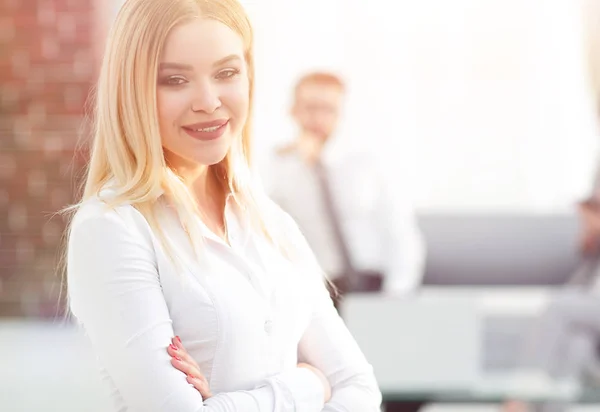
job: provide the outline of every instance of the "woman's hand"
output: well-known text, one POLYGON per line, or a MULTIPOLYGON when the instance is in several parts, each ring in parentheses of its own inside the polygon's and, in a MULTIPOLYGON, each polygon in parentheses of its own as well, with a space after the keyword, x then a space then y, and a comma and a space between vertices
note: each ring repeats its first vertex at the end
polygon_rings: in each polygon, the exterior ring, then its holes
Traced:
MULTIPOLYGON (((202 374, 198 365, 194 359, 188 354, 181 342, 180 337, 175 337, 167 349, 167 351, 171 357, 171 362, 174 367, 187 375, 187 381, 195 387, 201 394, 204 400, 213 396, 210 390, 207 380, 202 374)), ((331 397, 331 387, 325 375, 318 369, 306 363, 299 363, 297 367, 308 369, 318 377, 323 385, 324 389, 324 399, 325 403, 329 401, 331 397)))
POLYGON ((325 376, 320 370, 316 368, 311 365, 304 363, 299 363, 297 366, 300 368, 304 368, 308 369, 317 375, 324 387, 324 402, 326 403, 330 400, 331 396, 331 386, 328 380, 325 376))
POLYGON ((187 375, 187 382, 194 386, 200 393, 205 400, 213 396, 210 390, 207 380, 202 374, 198 365, 194 359, 188 354, 181 342, 180 337, 175 337, 167 349, 168 354, 171 356, 171 363, 174 367, 187 375))

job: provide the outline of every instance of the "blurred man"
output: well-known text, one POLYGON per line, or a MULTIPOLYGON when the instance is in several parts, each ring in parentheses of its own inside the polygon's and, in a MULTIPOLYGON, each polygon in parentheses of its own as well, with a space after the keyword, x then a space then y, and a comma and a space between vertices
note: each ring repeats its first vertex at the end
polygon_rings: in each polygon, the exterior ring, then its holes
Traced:
MULTIPOLYGON (((274 200, 297 221, 322 267, 342 291, 381 291, 391 294, 405 294, 413 292, 421 283, 425 249, 411 206, 399 196, 393 196, 390 186, 394 181, 383 174, 377 164, 365 154, 356 154, 334 162, 327 158, 325 150, 337 127, 344 99, 345 89, 343 82, 333 74, 316 72, 302 77, 297 84, 291 114, 299 129, 299 135, 292 143, 277 150, 270 176, 270 192, 274 200)), ((384 145, 380 150, 390 150, 384 145)))
MULTIPOLYGON (((404 295, 414 292, 422 282, 425 248, 411 205, 402 198, 408 198, 404 192, 395 197, 390 187, 395 179, 384 175, 376 162, 364 154, 348 156, 336 161, 329 160, 325 150, 330 142, 338 124, 344 99, 345 89, 343 82, 333 74, 316 72, 302 77, 297 84, 291 114, 298 126, 299 134, 292 143, 278 149, 267 180, 272 198, 296 220, 322 267, 342 293, 357 291, 404 295)), ((387 405, 389 411, 417 411, 420 404, 410 405, 387 405)), ((390 148, 384 145, 378 149, 384 151, 390 148)), ((365 118, 366 123, 374 120, 365 118)))

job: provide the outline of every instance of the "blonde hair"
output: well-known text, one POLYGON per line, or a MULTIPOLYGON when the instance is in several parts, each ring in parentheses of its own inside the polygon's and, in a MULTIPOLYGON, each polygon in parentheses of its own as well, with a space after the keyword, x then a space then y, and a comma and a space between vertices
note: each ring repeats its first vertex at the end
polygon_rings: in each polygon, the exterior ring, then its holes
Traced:
POLYGON ((167 36, 176 25, 199 17, 219 21, 238 33, 243 40, 248 71, 250 107, 247 120, 240 138, 235 140, 222 162, 209 167, 226 193, 231 194, 243 210, 250 216, 252 223, 274 242, 274 238, 267 229, 264 210, 260 205, 265 198, 254 183, 251 171, 251 117, 254 77, 253 52, 253 32, 247 15, 237 0, 126 0, 119 13, 109 35, 97 87, 93 125, 93 144, 81 201, 68 209, 74 211, 86 200, 100 195, 100 191, 109 184, 117 191, 107 199, 102 199, 111 207, 128 204, 136 208, 145 218, 166 247, 166 241, 158 225, 155 204, 164 195, 175 208, 181 224, 188 234, 193 247, 201 251, 202 236, 194 221, 195 215, 200 213, 192 196, 177 174, 166 164, 160 138, 157 109, 156 80, 160 55, 167 36))

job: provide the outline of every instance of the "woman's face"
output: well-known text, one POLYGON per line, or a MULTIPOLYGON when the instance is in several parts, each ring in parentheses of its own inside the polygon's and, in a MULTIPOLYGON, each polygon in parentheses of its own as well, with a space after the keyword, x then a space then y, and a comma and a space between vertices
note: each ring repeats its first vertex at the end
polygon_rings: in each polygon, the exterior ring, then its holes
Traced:
POLYGON ((162 143, 167 161, 174 168, 194 168, 200 165, 213 165, 224 159, 234 139, 239 139, 246 120, 249 107, 249 82, 242 38, 227 26, 214 20, 198 19, 175 27, 168 36, 159 63, 157 86, 158 113, 162 143))

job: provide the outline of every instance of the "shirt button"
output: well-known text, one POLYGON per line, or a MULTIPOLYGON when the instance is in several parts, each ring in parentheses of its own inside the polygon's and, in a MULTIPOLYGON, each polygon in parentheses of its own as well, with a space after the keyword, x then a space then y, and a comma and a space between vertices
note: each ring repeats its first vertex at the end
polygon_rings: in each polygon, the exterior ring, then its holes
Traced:
POLYGON ((267 334, 271 334, 273 329, 273 322, 269 320, 266 320, 264 324, 264 329, 267 334))

